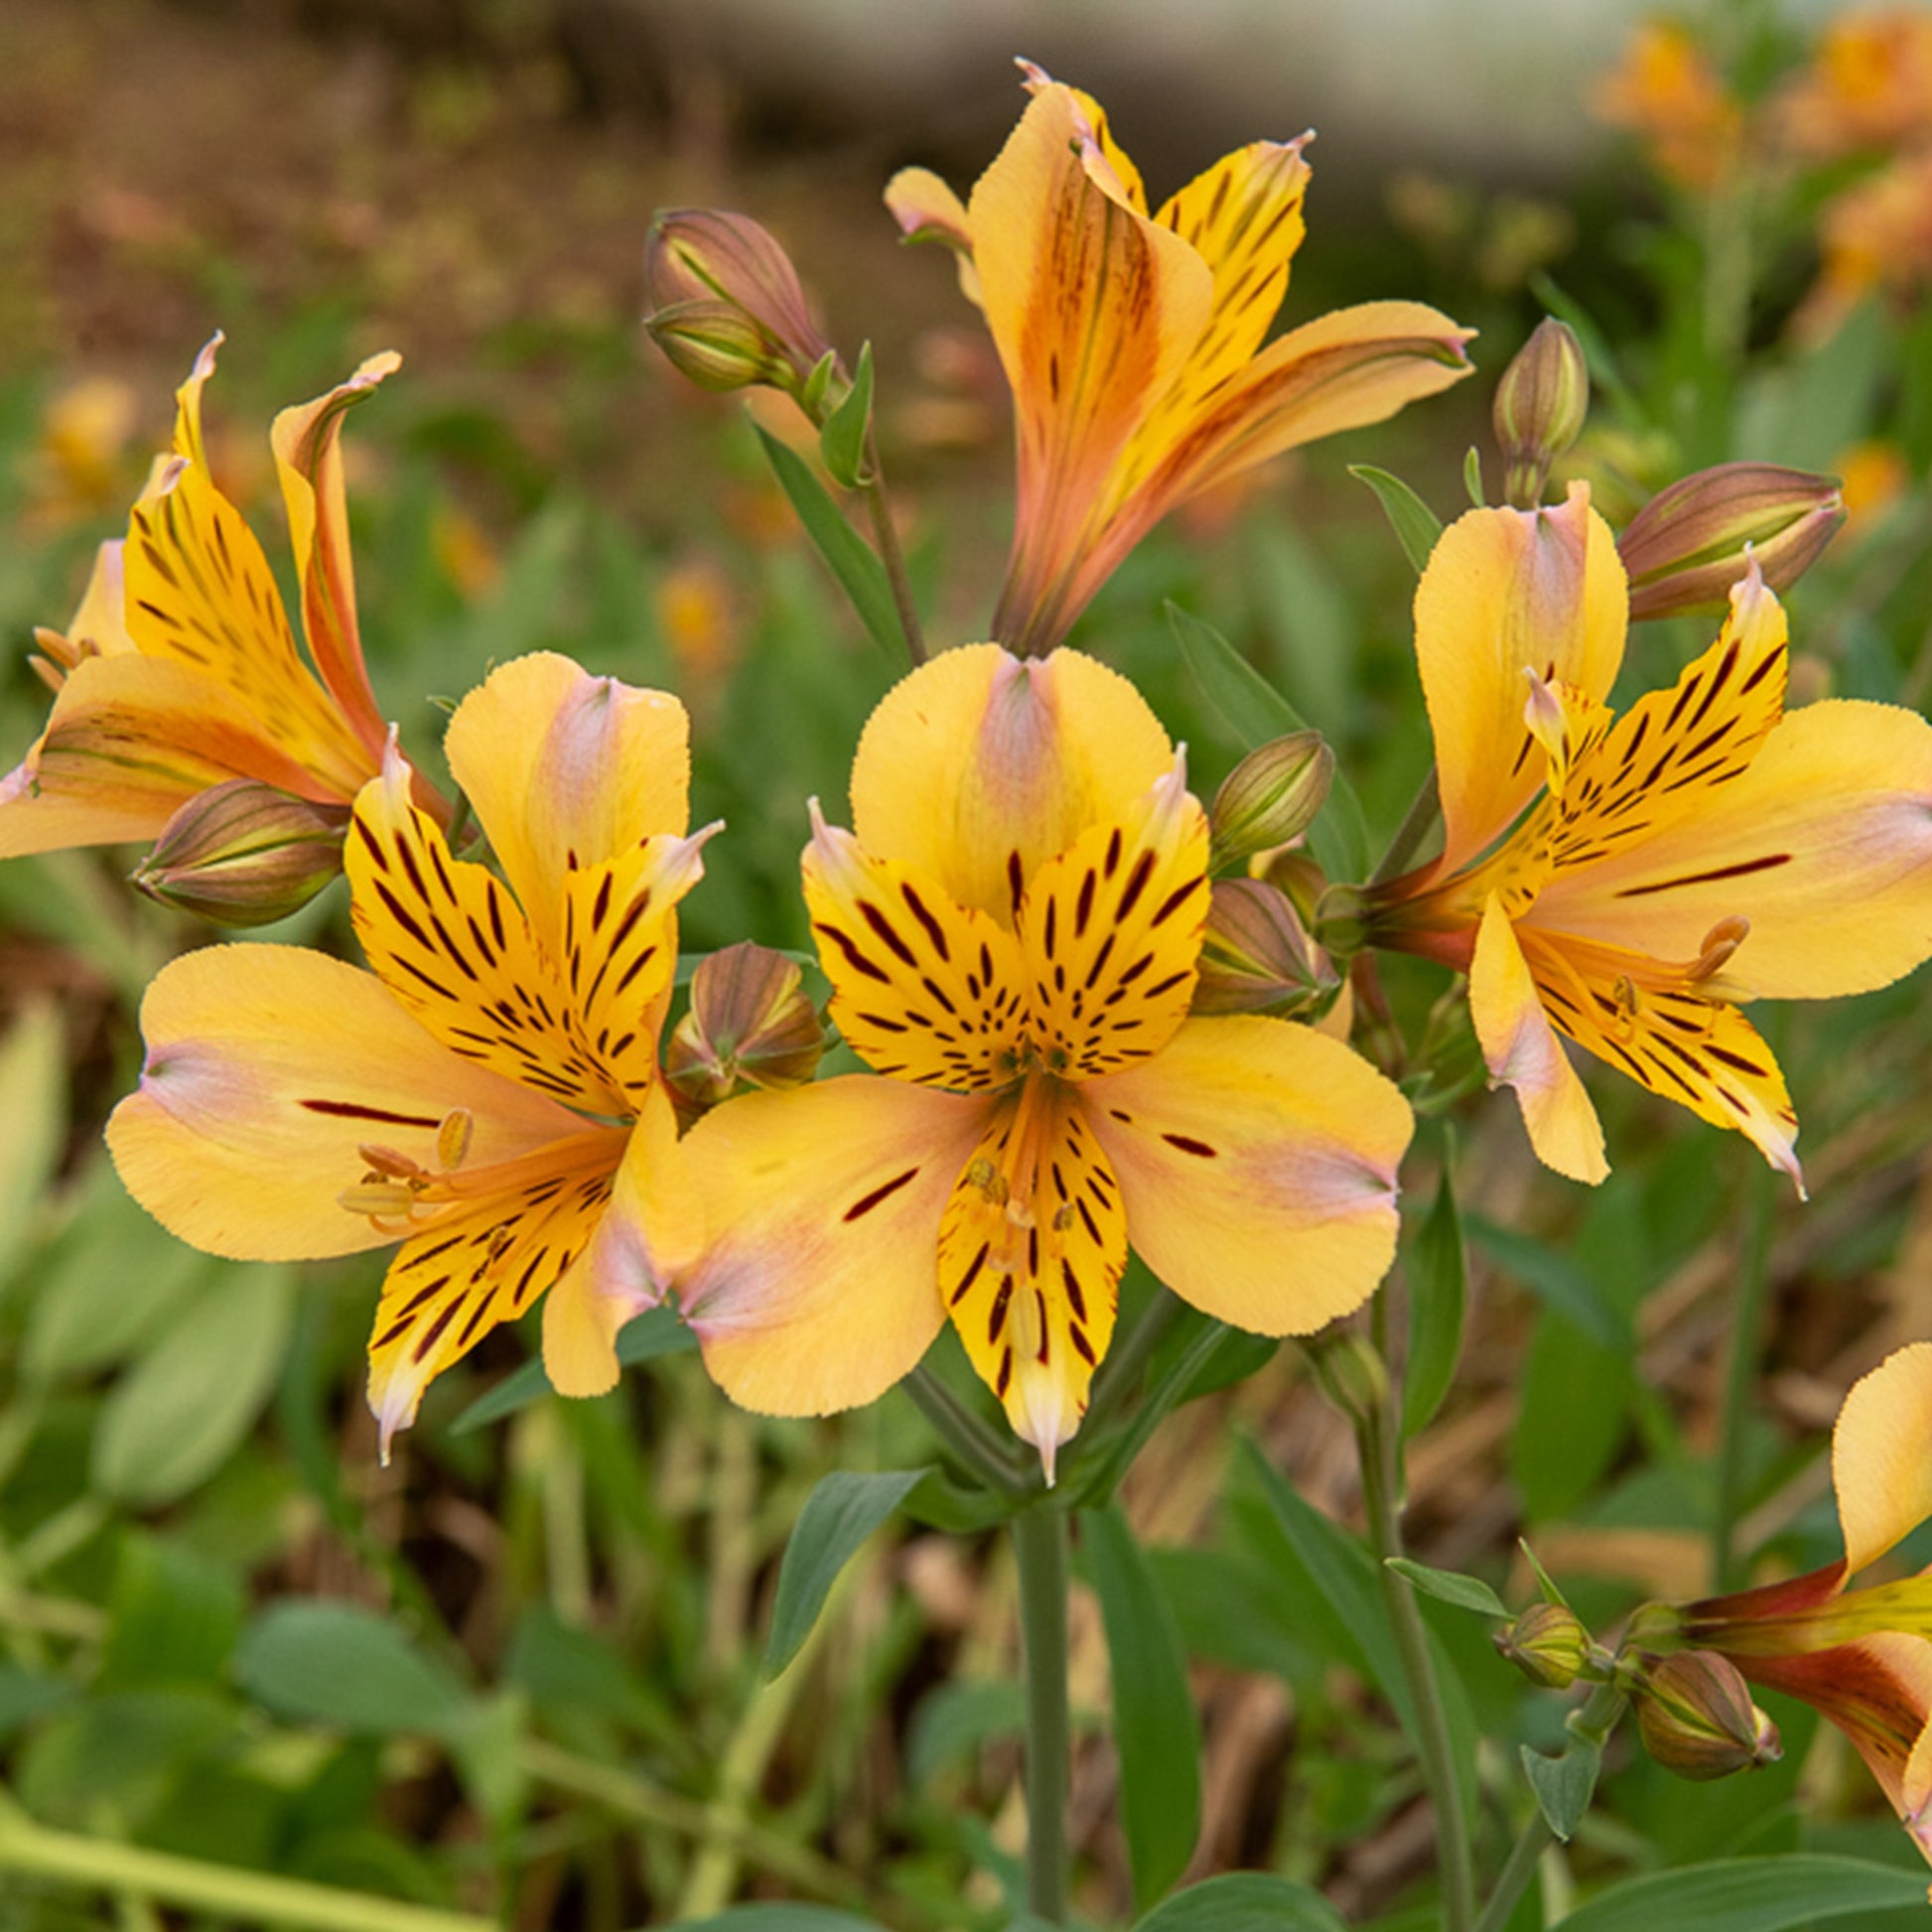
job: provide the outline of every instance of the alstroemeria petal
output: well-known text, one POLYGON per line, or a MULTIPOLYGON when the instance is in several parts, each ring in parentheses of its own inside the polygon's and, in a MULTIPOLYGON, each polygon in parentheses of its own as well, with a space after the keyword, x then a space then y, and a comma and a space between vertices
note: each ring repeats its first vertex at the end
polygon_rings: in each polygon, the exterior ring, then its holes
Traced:
POLYGON ((1212 273, 1188 245, 1119 200, 1096 180, 1081 106, 1070 89, 1049 84, 1037 91, 1015 131, 973 190, 968 212, 987 321, 1014 393, 1019 461, 1015 560, 1001 609, 1017 622, 1036 621, 1073 564, 1115 459, 1151 408, 1165 395, 1199 341, 1212 305, 1212 273))
POLYGON ((1149 211, 1149 202, 1140 170, 1113 136, 1108 112, 1090 92, 1055 81, 1041 67, 1023 58, 1018 61, 1028 92, 1035 96, 1050 91, 1068 95, 1075 109, 1074 128, 1090 177, 1119 203, 1145 216, 1149 211))
POLYGON ((1210 901, 1207 875, 1209 839, 1206 815, 1185 788, 1183 761, 1177 758, 1172 770, 1119 821, 1090 828, 1065 852, 1048 861, 1030 883, 1018 908, 1018 934, 1025 956, 1029 1035, 1047 1072, 1073 1082, 1116 1070, 1161 1050, 1183 1022, 1194 990, 1202 934, 1210 901))
POLYGON ((540 948, 522 911, 486 866, 452 858, 440 828, 411 800, 411 769, 393 753, 380 779, 371 780, 357 801, 345 849, 353 926, 364 953, 393 996, 449 1050, 517 1082, 593 1112, 622 1112, 621 1099, 572 1029, 575 1001, 558 973, 564 959, 540 948))
POLYGON ((82 659, 63 682, 44 735, 14 771, 0 780, 0 858, 89 844, 152 840, 185 801, 218 783, 245 776, 314 799, 330 795, 263 731, 254 713, 217 678, 179 663, 121 653, 82 659))
POLYGON ((1736 976, 1761 998, 1837 997, 1888 985, 1932 952, 1932 725, 1906 709, 1859 701, 1830 701, 1789 713, 1764 741, 1746 771, 1702 802, 1698 813, 1551 888, 1541 917, 1583 936, 1678 958, 1693 958, 1718 920, 1742 915, 1750 926, 1736 959, 1736 976))
POLYGON ((668 694, 590 675, 560 653, 534 653, 505 663, 466 697, 452 718, 445 743, 451 773, 473 803, 479 820, 541 942, 555 954, 561 943, 558 921, 564 875, 612 860, 649 834, 683 834, 688 822, 688 719, 681 704, 668 694))
POLYGON ((575 1397, 601 1394, 615 1386, 621 1372, 615 1344, 618 1333, 632 1316, 660 1303, 673 1278, 696 1260, 702 1248, 703 1224, 697 1176, 690 1172, 668 1095, 660 1082, 645 1100, 631 1131, 609 1206, 583 1254, 549 1292, 543 1313, 543 1357, 547 1376, 558 1392, 575 1397))
POLYGON ((986 1091, 1007 1085, 1015 1076, 1025 1038, 1025 973, 1016 937, 985 912, 960 906, 935 883, 896 863, 871 857, 850 833, 824 824, 813 801, 814 836, 802 860, 804 892, 823 967, 835 990, 830 1016, 849 1045, 879 1072, 926 1085, 963 1091, 986 1091))
POLYGON ((1527 512, 1493 508, 1467 512, 1444 533, 1422 577, 1415 604, 1417 652, 1436 745, 1446 832, 1442 874, 1456 871, 1506 829, 1544 781, 1544 759, 1524 721, 1526 668, 1548 681, 1574 685, 1589 700, 1606 698, 1622 657, 1628 597, 1609 528, 1589 507, 1587 488, 1580 483, 1563 506, 1527 512))
POLYGON ((1485 906, 1470 967, 1469 996, 1472 1021, 1493 1084, 1505 1084, 1515 1090, 1534 1152, 1545 1165, 1573 1178, 1596 1185, 1609 1173, 1600 1124, 1580 1078, 1559 1041, 1530 967, 1499 897, 1492 894, 1485 906))
POLYGON ((679 1283, 680 1307, 701 1342, 710 1373, 734 1400, 759 1412, 793 1415, 824 1414, 872 1401, 914 1367, 945 1321, 937 1275, 938 1229, 948 1198, 986 1118, 987 1100, 937 1093, 897 1080, 856 1074, 781 1093, 751 1093, 707 1113, 684 1140, 692 1170, 701 1175, 709 1241, 704 1255, 679 1283))
POLYGON ((274 420, 271 435, 303 596, 304 625, 310 650, 325 685, 373 758, 379 757, 386 732, 369 687, 357 621, 340 439, 345 412, 400 366, 400 355, 387 350, 364 359, 348 379, 315 401, 282 411, 274 420))
POLYGON ((65 632, 65 639, 74 646, 87 646, 103 655, 132 651, 133 647, 126 631, 124 542, 118 539, 100 543, 79 604, 65 632))
POLYGON ((1855 1575, 1887 1551, 1932 1514, 1932 1343, 1921 1342, 1901 1348, 1853 1386, 1845 1399, 1834 1433, 1832 1460, 1849 1575, 1855 1575))
POLYGON ((936 241, 954 251, 962 293, 978 307, 984 304, 973 253, 972 236, 966 207, 950 187, 928 169, 914 167, 898 170, 888 184, 883 199, 907 241, 936 241))
POLYGON ((947 650, 897 683, 877 706, 862 735, 850 779, 854 834, 868 853, 935 881, 959 905, 981 909, 1010 926, 1020 891, 1046 860, 1067 850, 1088 827, 1118 819, 1171 767, 1174 748, 1144 698, 1126 678, 1079 652, 1059 649, 1043 659, 1021 661, 994 643, 947 650))
POLYGON ((211 344, 179 393, 178 456, 135 504, 123 556, 127 632, 139 652, 196 668, 228 687, 293 759, 313 775, 307 795, 348 800, 374 767, 375 753, 360 742, 298 653, 275 579, 257 539, 208 476, 200 427, 200 393, 214 368, 211 344))
POLYGON ((1002 1401, 1015 1433, 1037 1449, 1049 1484, 1053 1478, 1057 1449, 1075 1433, 1086 1410, 1091 1377, 1110 1341, 1129 1242, 1117 1184, 1074 1092, 1053 1081, 1031 1078, 993 1110, 947 1204, 940 1233, 938 1271, 941 1294, 975 1370, 1002 1401))
POLYGON ((474 1205, 446 1214, 405 1244, 385 1278, 369 1341, 368 1402, 380 1425, 380 1449, 385 1460, 394 1433, 412 1422, 425 1387, 499 1322, 519 1317, 545 1290, 567 1278, 578 1265, 607 1210, 626 1137, 615 1129, 558 1144, 556 1165, 501 1192, 480 1193, 474 1205))
POLYGON ((397 1239, 339 1203, 369 1164, 362 1150, 371 1144, 394 1150, 426 1171, 442 1167, 438 1141, 453 1114, 469 1119, 467 1166, 475 1171, 520 1160, 585 1132, 583 1120, 534 1092, 457 1057, 434 1040, 374 976, 310 950, 265 944, 206 947, 170 963, 149 986, 140 1014, 148 1053, 139 1089, 118 1106, 108 1128, 108 1144, 128 1190, 171 1231, 208 1252, 236 1259, 299 1259, 355 1252, 397 1239))
POLYGON ((1804 1191, 1802 1173, 1794 1149, 1799 1123, 1771 1048, 1735 1007, 1703 994, 1681 966, 1614 949, 1589 946, 1540 929, 1538 912, 1518 923, 1514 931, 1551 1021, 1570 1038, 1662 1097, 1685 1106, 1712 1124, 1740 1131, 1804 1191))
POLYGON ((1158 1276, 1192 1305, 1241 1327, 1267 1334, 1309 1333, 1366 1301, 1391 1263, 1397 1238, 1396 1172, 1414 1128, 1410 1109, 1396 1088, 1347 1047, 1310 1030, 1264 1017, 1191 1019, 1157 1057, 1079 1088, 1082 1113, 1114 1168, 1125 1206, 1130 1240, 1158 1276))

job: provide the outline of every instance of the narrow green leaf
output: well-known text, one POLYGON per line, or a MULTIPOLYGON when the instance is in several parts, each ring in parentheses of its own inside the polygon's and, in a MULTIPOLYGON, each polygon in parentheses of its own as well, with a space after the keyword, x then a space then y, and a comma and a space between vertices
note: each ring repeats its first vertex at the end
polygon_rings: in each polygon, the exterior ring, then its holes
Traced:
POLYGON ((1543 1565, 1526 1539, 1518 1538, 1518 1545, 1537 1580, 1545 1600, 1562 1607, 1569 1608, 1568 1599, 1543 1565))
POLYGON ((813 542, 839 582, 869 634, 895 658, 901 658, 908 647, 899 624, 885 567, 871 547, 856 533, 836 503, 802 459, 755 422, 753 426, 774 474, 813 542))
POLYGON ((924 1467, 907 1471, 860 1472, 836 1471, 822 1478, 807 1499, 782 1558, 763 1669, 767 1679, 774 1678, 792 1661, 809 1634, 840 1572, 856 1552, 930 1471, 924 1467))
POLYGON ((1463 471, 1464 486, 1472 507, 1485 507, 1485 498, 1480 450, 1477 446, 1471 445, 1465 456, 1463 471))
POLYGON ((1635 1345, 1629 1314, 1607 1299, 1592 1278, 1566 1255, 1542 1241, 1473 1214, 1464 1223, 1468 1236, 1498 1267, 1530 1289, 1542 1302, 1607 1350, 1628 1351, 1635 1345))
POLYGON ((1143 1909, 1179 1878, 1193 1853, 1200 1826, 1200 1733, 1177 1622, 1117 1503, 1081 1515, 1082 1546, 1101 1610, 1110 1656, 1115 1737, 1120 1762, 1121 1808, 1137 1908, 1143 1909))
POLYGON ((67 1086, 65 1029, 59 1009, 50 997, 30 996, 0 1045, 0 1281, 4 1281, 37 1224, 67 1137, 67 1086))
MULTIPOLYGON (((451 1434, 465 1434, 507 1417, 553 1392, 540 1358, 530 1360, 470 1405, 450 1425, 451 1434)), ((695 1350, 698 1340, 668 1306, 643 1311, 621 1330, 616 1345, 621 1364, 632 1366, 660 1357, 695 1350)))
POLYGON ((1422 1593, 1458 1607, 1503 1620, 1510 1618, 1510 1611, 1490 1587, 1479 1579, 1460 1573, 1436 1569, 1407 1558, 1385 1559, 1387 1567, 1403 1578, 1422 1593))
POLYGON ((211 1475, 248 1433, 273 1392, 286 1349, 293 1308, 294 1270, 286 1264, 225 1264, 159 1342, 111 1390, 102 1405, 93 1441, 92 1477, 97 1487, 118 1501, 145 1508, 172 1502, 211 1475))
POLYGON ((1444 530, 1441 521, 1409 483, 1382 469, 1366 465, 1349 466, 1349 473, 1373 489, 1410 563, 1420 575, 1444 530))
POLYGON ((1535 271, 1528 280, 1531 291, 1550 315, 1567 324, 1580 339, 1591 382, 1611 396, 1630 417, 1640 419, 1642 412, 1632 388, 1623 375, 1613 350, 1589 314, 1543 271, 1535 271))
MULTIPOLYGON (((1174 637, 1210 708, 1232 740, 1248 751, 1292 732, 1311 729, 1292 705, 1214 627, 1170 602, 1166 609, 1174 637)), ((1309 843, 1331 880, 1358 880, 1368 876, 1369 836, 1358 797, 1338 770, 1322 809, 1308 832, 1309 843)))
POLYGON ((1430 1422, 1452 1383, 1460 1352, 1466 1302, 1466 1251, 1454 1183, 1454 1145, 1452 1131, 1447 1131, 1438 1194, 1415 1240, 1408 1267, 1410 1332, 1403 1393, 1403 1428, 1405 1436, 1414 1436, 1430 1422))
POLYGON ((1600 1771, 1601 1746, 1582 1739, 1573 1739, 1559 1756, 1546 1756, 1525 1745, 1520 1747, 1522 1764, 1547 1823, 1558 1838, 1568 1843, 1587 1809, 1600 1771))
POLYGON ((96 1691, 171 1686, 193 1689, 218 1676, 240 1632, 244 1597, 237 1575, 185 1545, 130 1529, 121 1538, 109 1610, 111 1621, 92 1689, 96 1691))
POLYGON ((905 1774, 917 1789, 990 1740, 1020 1737, 1026 1725, 1026 1704, 1023 1686, 1009 1678, 991 1679, 956 1679, 943 1683, 921 1701, 908 1727, 905 1750, 905 1774))
POLYGON ((1820 1920, 1851 1918, 1866 1912, 1926 1904, 1925 1871, 1825 1855, 1788 1854, 1773 1858, 1724 1861, 1651 1873, 1622 1883, 1582 1905, 1563 1920, 1564 1932, 1788 1932, 1820 1920))
POLYGON ((1320 1893, 1282 1877, 1243 1871, 1214 1877, 1171 1897, 1138 1923, 1134 1932, 1345 1932, 1345 1920, 1320 1893))
POLYGON ((850 391, 824 423, 820 433, 820 451, 829 472, 845 488, 857 488, 866 479, 864 472, 874 393, 874 372, 870 342, 861 348, 850 391))
POLYGON ((372 1611, 346 1602, 286 1600, 271 1605, 244 1636, 236 1658, 236 1677, 248 1695, 277 1715, 370 1734, 439 1733, 463 1721, 471 1701, 455 1676, 423 1655, 395 1624, 372 1611))
POLYGON ((877 1922, 836 1908, 804 1903, 775 1902, 740 1905, 703 1918, 680 1920, 665 1928, 665 1932, 883 1932, 877 1922))

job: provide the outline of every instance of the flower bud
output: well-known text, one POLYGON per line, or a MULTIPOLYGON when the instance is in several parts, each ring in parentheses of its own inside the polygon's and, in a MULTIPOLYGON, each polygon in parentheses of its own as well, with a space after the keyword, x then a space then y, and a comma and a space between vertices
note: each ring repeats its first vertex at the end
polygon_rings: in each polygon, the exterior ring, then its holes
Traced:
POLYGON ((294 913, 342 871, 342 845, 350 814, 346 807, 312 803, 255 780, 238 779, 216 785, 189 800, 169 819, 154 847, 133 874, 132 883, 145 895, 215 924, 241 928, 269 923, 294 913))
POLYGON ((800 396, 818 364, 834 351, 811 321, 801 286, 787 255, 766 229, 747 216, 722 210, 686 209, 659 212, 653 223, 646 250, 647 330, 679 370, 702 387, 719 391, 763 384, 800 396))
POLYGON ((1211 812, 1212 841, 1210 865, 1216 869, 1243 862, 1258 853, 1288 844, 1308 829, 1326 799, 1333 772, 1334 757, 1317 732, 1301 730, 1273 741, 1245 757, 1219 787, 1211 812))
POLYGON ((1377 1415, 1389 1397, 1389 1381, 1385 1362, 1367 1337, 1350 1327, 1330 1327, 1303 1343, 1316 1382, 1325 1398, 1342 1414, 1358 1421, 1377 1415))
POLYGON ((1292 1016, 1319 1003, 1336 989, 1340 981, 1310 942, 1292 902, 1279 889, 1260 880, 1215 881, 1199 960, 1193 1012, 1209 1014, 1260 1013, 1292 1016))
POLYGON ((1555 1689, 1568 1688, 1583 1672, 1592 1649, 1588 1633, 1575 1613, 1562 1603, 1542 1601, 1524 1610, 1506 1630, 1496 1633, 1493 1639, 1497 1651, 1539 1686, 1555 1689))
POLYGON ((1691 1650, 1641 1659, 1635 1690, 1639 1727, 1650 1756, 1663 1767, 1690 1780, 1705 1781, 1777 1761, 1783 1750, 1776 1726, 1753 1702, 1741 1673, 1725 1657, 1714 1651, 1691 1650))
POLYGON ((1617 540, 1619 553, 1631 583, 1631 620, 1691 613, 1722 613, 1731 586, 1745 574, 1747 546, 1772 591, 1782 592, 1814 562, 1846 517, 1840 483, 1833 478, 1768 464, 1733 463, 1699 472, 1665 487, 1642 507, 1617 540))
POLYGON ((690 1009, 674 1030, 663 1057, 666 1076, 675 1091, 699 1110, 720 1103, 741 1085, 778 1090, 803 1084, 812 1079, 825 1042, 817 1011, 802 990, 800 969, 783 955, 752 942, 741 942, 701 960, 692 980, 690 1009))
POLYGON ((1574 444, 1585 426, 1589 402, 1589 384, 1586 357, 1577 337, 1566 324, 1546 317, 1506 368, 1495 392, 1492 415, 1496 438, 1505 459, 1505 500, 1517 509, 1535 509, 1541 502, 1551 464, 1574 444))

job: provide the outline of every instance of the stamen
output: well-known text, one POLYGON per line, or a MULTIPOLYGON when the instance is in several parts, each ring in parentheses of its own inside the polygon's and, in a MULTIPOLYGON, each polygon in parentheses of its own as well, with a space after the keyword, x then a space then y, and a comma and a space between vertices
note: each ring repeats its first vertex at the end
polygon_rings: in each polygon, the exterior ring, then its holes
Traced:
POLYGON ((445 1116, 437 1131, 437 1158, 444 1171, 454 1171, 462 1167, 468 1156, 474 1137, 474 1116, 469 1110, 458 1108, 445 1116))
POLYGON ((1750 920, 1743 915, 1733 915, 1718 921, 1705 936, 1700 954, 1689 970, 1687 977, 1693 983, 1701 983, 1711 979, 1730 960, 1750 931, 1750 920))

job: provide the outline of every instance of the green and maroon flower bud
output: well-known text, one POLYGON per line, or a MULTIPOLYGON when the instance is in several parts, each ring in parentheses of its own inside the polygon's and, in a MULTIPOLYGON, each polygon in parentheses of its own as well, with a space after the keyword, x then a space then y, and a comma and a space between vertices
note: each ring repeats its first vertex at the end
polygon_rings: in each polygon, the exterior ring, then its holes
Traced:
POLYGON ((1303 1344, 1317 1386, 1329 1402, 1342 1414, 1360 1423, 1379 1414, 1389 1397, 1388 1367, 1368 1337, 1348 1326, 1334 1325, 1308 1339, 1303 1344))
POLYGON ((1589 1662, 1592 1648, 1589 1634, 1576 1614, 1562 1603, 1543 1601, 1524 1610, 1507 1629, 1497 1632, 1492 1639, 1498 1652, 1535 1683, 1546 1688, 1565 1689, 1575 1682, 1589 1662))
POLYGON ((653 223, 646 250, 647 331, 677 368, 700 386, 718 392, 756 385, 774 386, 800 399, 818 366, 835 353, 811 320, 801 285, 787 255, 766 229, 747 216, 723 210, 685 209, 659 212, 653 223))
POLYGON ((1241 760, 1218 789, 1210 815, 1212 838, 1210 865, 1215 871, 1243 863, 1256 854, 1287 845, 1308 829, 1326 799, 1333 773, 1333 754, 1316 731, 1291 733, 1257 749, 1241 760))
POLYGON ((1847 514, 1838 479, 1769 464, 1733 463, 1699 472, 1667 486, 1641 508, 1618 539, 1618 551, 1630 580, 1630 619, 1725 611, 1731 587, 1744 576, 1749 560, 1755 558, 1768 588, 1781 593, 1818 559, 1847 514))
POLYGON ((1586 424, 1589 399, 1589 382, 1585 355, 1578 338, 1565 323, 1546 318, 1506 368, 1495 392, 1492 417, 1496 437, 1505 460, 1505 500, 1512 508, 1532 509, 1540 505, 1552 463, 1574 445, 1586 424))
POLYGON ((690 1009, 674 1030, 664 1055, 665 1075, 675 1092, 698 1111, 720 1103, 741 1086, 777 1090, 809 1083, 824 1048, 823 1027, 812 1003, 802 990, 800 968, 783 955, 752 942, 741 942, 700 961, 693 976, 690 1009))
POLYGON ((1340 982, 1324 957, 1312 946, 1289 897, 1277 888, 1260 880, 1215 881, 1200 955, 1192 1011, 1205 1014, 1267 1013, 1282 1016, 1298 1014, 1320 1004, 1334 993, 1340 982))
POLYGON ((217 785, 190 799, 169 819, 154 847, 132 875, 132 884, 148 897, 221 926, 248 927, 271 923, 296 911, 341 873, 343 840, 350 817, 349 808, 307 801, 256 780, 237 779, 217 785))
POLYGON ((1689 1650, 1660 1657, 1640 1656, 1634 1688, 1640 1731, 1651 1756, 1663 1767, 1689 1780, 1706 1781, 1774 1762, 1783 1754, 1777 1727, 1751 1700, 1745 1680, 1734 1664, 1716 1652, 1689 1650))

